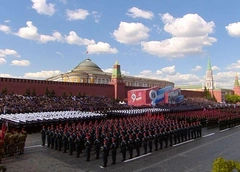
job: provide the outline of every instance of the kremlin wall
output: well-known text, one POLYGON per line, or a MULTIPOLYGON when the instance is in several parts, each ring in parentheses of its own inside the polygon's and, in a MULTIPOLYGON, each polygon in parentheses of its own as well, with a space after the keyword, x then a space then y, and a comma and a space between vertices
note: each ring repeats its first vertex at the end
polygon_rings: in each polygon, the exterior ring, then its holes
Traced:
MULTIPOLYGON (((32 95, 33 91, 37 95, 45 95, 46 91, 53 92, 58 96, 63 95, 79 95, 100 96, 104 96, 109 97, 115 99, 127 101, 128 99, 128 91, 136 89, 144 89, 156 87, 161 88, 170 87, 174 88, 174 83, 169 81, 145 78, 141 78, 132 76, 123 76, 121 73, 120 66, 117 61, 113 66, 113 72, 109 73, 102 71, 100 67, 87 58, 76 66, 74 69, 69 72, 52 77, 45 80, 20 79, 18 78, 6 78, 0 77, 0 94, 4 91, 8 94, 18 94, 23 95, 28 92, 32 95)), ((204 97, 204 93, 203 91, 205 87, 213 94, 218 102, 225 102, 225 96, 228 94, 235 94, 240 95, 240 87, 237 74, 236 76, 233 90, 229 89, 215 88, 214 85, 213 76, 210 61, 208 61, 206 75, 206 80, 201 89, 187 89, 181 88, 181 94, 185 97, 204 97)))
MULTIPOLYGON (((19 79, 17 78, 6 78, 0 77, 0 90, 2 93, 4 89, 8 94, 18 94, 22 95, 29 91, 31 95, 34 91, 36 95, 45 95, 46 90, 54 91, 55 95, 79 95, 100 96, 104 96, 121 100, 127 100, 128 91, 135 89, 155 87, 163 88, 169 86, 174 87, 174 83, 169 81, 152 79, 146 78, 141 78, 130 76, 121 76, 120 66, 117 61, 114 65, 112 74, 106 73, 101 70, 98 66, 89 59, 82 62, 70 72, 49 78, 46 80, 19 79)), ((182 90, 181 93, 184 97, 203 97, 203 92, 196 91, 182 90)))

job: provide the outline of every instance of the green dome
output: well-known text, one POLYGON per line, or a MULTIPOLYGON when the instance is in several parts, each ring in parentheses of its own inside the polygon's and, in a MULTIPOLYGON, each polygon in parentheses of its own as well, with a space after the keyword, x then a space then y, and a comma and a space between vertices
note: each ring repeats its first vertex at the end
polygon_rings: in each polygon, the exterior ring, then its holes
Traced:
POLYGON ((88 58, 89 59, 86 59, 82 62, 78 64, 79 65, 75 67, 72 71, 92 71, 103 72, 100 68, 99 66, 94 63, 88 58))

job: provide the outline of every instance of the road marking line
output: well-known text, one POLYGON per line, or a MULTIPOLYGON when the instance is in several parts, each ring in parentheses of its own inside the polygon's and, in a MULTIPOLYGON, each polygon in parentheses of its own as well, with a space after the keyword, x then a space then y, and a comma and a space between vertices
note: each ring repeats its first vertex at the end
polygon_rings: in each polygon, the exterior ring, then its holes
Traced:
POLYGON ((192 139, 187 141, 173 145, 173 147, 179 146, 183 144, 187 144, 186 143, 194 141, 194 139, 192 139))
POLYGON ((228 128, 226 129, 218 131, 221 132, 219 133, 224 132, 230 129, 231 128, 228 128))
POLYGON ((24 147, 28 149, 29 148, 42 147, 44 146, 41 145, 32 145, 34 146, 30 146, 24 147))
POLYGON ((129 162, 143 157, 150 155, 152 153, 148 153, 137 157, 135 157, 131 159, 126 160, 123 162, 129 162))
POLYGON ((202 136, 203 138, 208 137, 215 134, 216 133, 212 133, 202 136))

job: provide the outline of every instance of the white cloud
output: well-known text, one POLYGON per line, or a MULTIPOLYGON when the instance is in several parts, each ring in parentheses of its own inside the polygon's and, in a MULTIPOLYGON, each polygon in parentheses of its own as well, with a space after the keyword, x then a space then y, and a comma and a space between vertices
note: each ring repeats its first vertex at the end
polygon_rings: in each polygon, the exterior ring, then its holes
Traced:
POLYGON ((216 82, 218 87, 223 88, 227 88, 232 89, 234 86, 234 82, 236 74, 236 72, 234 71, 230 71, 226 72, 220 72, 215 75, 213 75, 214 81, 215 82, 216 82))
POLYGON ((112 73, 113 71, 113 69, 111 68, 107 68, 109 69, 103 69, 101 70, 108 73, 112 73))
POLYGON ((153 74, 151 70, 144 70, 139 73, 142 75, 148 76, 153 74))
POLYGON ((154 28, 156 29, 157 34, 160 34, 162 31, 161 27, 158 25, 154 24, 153 27, 154 28))
POLYGON ((100 17, 101 19, 101 14, 97 13, 99 12, 93 11, 92 13, 95 23, 99 23, 100 17))
POLYGON ((165 25, 163 29, 174 37, 159 41, 152 41, 146 42, 142 41, 141 46, 142 44, 142 50, 150 54, 162 57, 169 58, 167 57, 174 58, 183 57, 190 54, 200 54, 204 52, 203 49, 204 46, 210 46, 218 40, 213 37, 209 37, 208 34, 212 33, 215 26, 213 22, 207 22, 202 19, 199 15, 195 14, 188 14, 180 18, 175 18, 168 13, 163 15, 162 14, 162 19, 165 25))
POLYGON ((11 21, 9 20, 5 20, 4 23, 9 23, 11 21))
POLYGON ((170 75, 174 75, 176 73, 174 64, 173 66, 166 67, 161 69, 162 72, 167 74, 170 75))
POLYGON ((6 50, 0 49, 0 57, 12 56, 19 57, 21 56, 17 53, 17 51, 10 49, 4 49, 6 50))
POLYGON ((134 18, 141 17, 139 18, 151 19, 155 16, 154 15, 151 11, 148 11, 142 10, 136 7, 131 7, 133 8, 130 8, 126 14, 131 17, 134 18))
POLYGON ((149 28, 145 26, 141 23, 132 23, 122 22, 119 24, 119 28, 116 30, 114 30, 113 35, 116 40, 121 43, 128 44, 139 44, 140 42, 141 41, 146 39, 149 37, 148 33, 150 30, 149 28))
POLYGON ((3 64, 5 64, 7 61, 3 58, 0 57, 0 65, 3 64))
POLYGON ((167 80, 175 83, 175 85, 201 85, 201 84, 203 80, 196 75, 192 74, 185 74, 177 73, 174 75, 167 75, 165 79, 167 80))
POLYGON ((39 36, 40 37, 38 33, 37 34, 38 29, 37 27, 33 25, 31 21, 27 21, 26 23, 27 27, 24 27, 20 28, 16 34, 18 36, 23 38, 33 40, 37 40, 35 41, 39 40, 39 36))
POLYGON ((213 21, 209 22, 207 22, 201 17, 197 14, 187 14, 185 15, 181 18, 175 18, 168 13, 162 15, 162 21, 164 22, 165 26, 164 25, 164 30, 169 33, 173 36, 180 37, 197 37, 207 35, 211 33, 213 33, 215 25, 213 21))
MULTIPOLYGON (((112 73, 113 72, 113 68, 109 68, 107 69, 103 69, 101 70, 108 73, 112 73)), ((129 72, 127 71, 121 70, 121 74, 124 75, 129 75, 129 72)))
POLYGON ((95 44, 95 42, 96 41, 82 38, 79 37, 76 32, 72 31, 70 31, 68 36, 65 36, 65 39, 68 44, 84 45, 88 45, 95 44))
POLYGON ((67 4, 67 0, 60 0, 61 3, 66 4, 67 4))
POLYGON ((47 4, 46 0, 31 0, 33 3, 32 8, 36 10, 39 14, 42 14, 51 16, 55 13, 56 9, 55 10, 55 5, 51 3, 47 4))
POLYGON ((59 42, 64 42, 64 38, 62 37, 61 33, 57 32, 59 31, 54 31, 53 33, 53 37, 59 42))
POLYGON ((225 27, 228 32, 229 35, 233 37, 240 37, 240 22, 235 22, 237 23, 231 23, 227 26, 225 27))
POLYGON ((240 69, 240 60, 239 60, 235 63, 233 63, 227 66, 226 69, 231 70, 236 70, 240 69))
POLYGON ((56 31, 55 32, 54 31, 52 36, 48 35, 40 34, 38 33, 38 29, 37 27, 33 25, 32 21, 27 21, 26 24, 28 26, 20 28, 17 33, 14 34, 22 38, 32 40, 37 41, 41 43, 46 43, 50 41, 61 41, 62 39, 62 37, 60 33, 56 31))
POLYGON ((162 75, 164 73, 160 70, 157 70, 156 73, 158 75, 162 75))
POLYGON ((30 65, 30 61, 26 60, 13 60, 11 63, 12 66, 29 66, 30 65))
POLYGON ((217 66, 212 66, 212 70, 219 70, 221 69, 217 66))
POLYGON ((196 66, 196 67, 191 70, 194 71, 198 71, 202 69, 202 67, 200 66, 196 66))
POLYGON ((9 74, 0 74, 0 77, 11 78, 13 78, 13 76, 9 74))
POLYGON ((113 54, 118 53, 118 50, 115 48, 111 48, 111 47, 108 43, 100 42, 96 43, 98 44, 92 44, 87 46, 87 52, 90 54, 113 54))
POLYGON ((61 55, 59 56, 64 57, 64 54, 60 52, 57 51, 56 54, 61 55))
POLYGON ((25 73, 24 78, 28 78, 35 79, 33 78, 40 79, 46 79, 51 77, 54 76, 61 74, 62 72, 58 70, 51 70, 49 71, 42 71, 34 73, 25 73))
POLYGON ((208 45, 213 45, 211 44, 217 40, 214 38, 203 36, 201 37, 175 37, 161 41, 155 41, 143 42, 141 43, 142 47, 142 50, 150 54, 155 55, 161 57, 169 57, 173 58, 184 57, 185 55, 194 54, 198 54, 203 53, 202 47, 208 45))
POLYGON ((165 80, 170 81, 175 83, 175 85, 201 85, 202 80, 197 75, 191 74, 182 74, 175 71, 175 67, 173 66, 169 67, 163 68, 161 70, 157 70, 155 73, 150 70, 145 70, 141 72, 140 71, 140 75, 136 75, 136 77, 148 78, 161 80, 165 80))
POLYGON ((82 20, 86 19, 86 18, 89 14, 89 12, 88 11, 83 9, 69 10, 67 8, 66 12, 68 20, 82 20))
POLYGON ((0 25, 0 31, 1 31, 7 34, 10 33, 11 33, 11 28, 9 26, 5 25, 0 25))

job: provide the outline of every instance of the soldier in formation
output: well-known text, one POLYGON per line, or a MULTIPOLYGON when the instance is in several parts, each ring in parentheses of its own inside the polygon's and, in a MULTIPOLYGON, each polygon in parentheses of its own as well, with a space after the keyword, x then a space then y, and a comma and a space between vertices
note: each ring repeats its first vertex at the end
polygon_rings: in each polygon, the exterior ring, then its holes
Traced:
POLYGON ((115 164, 116 160, 117 148, 120 148, 122 156, 122 161, 125 161, 127 152, 129 153, 129 158, 133 158, 135 152, 134 149, 136 150, 135 156, 140 156, 140 150, 143 149, 143 154, 146 154, 154 149, 156 151, 164 147, 168 147, 191 139, 201 137, 201 126, 199 122, 188 122, 185 120, 179 120, 172 118, 167 118, 163 119, 162 116, 154 115, 150 116, 140 115, 133 115, 135 116, 118 117, 120 118, 108 119, 83 121, 76 123, 67 123, 63 126, 59 125, 53 126, 49 126, 45 135, 49 135, 49 147, 60 151, 62 147, 65 154, 67 152, 71 155, 75 154, 78 159, 81 155, 85 156, 87 162, 91 160, 91 150, 94 150, 95 158, 98 159, 103 155, 104 166, 107 165, 107 156, 106 151, 102 151, 101 147, 108 150, 112 158, 112 163, 115 164), (80 154, 84 150, 86 154, 80 154), (100 154, 101 149, 102 153, 100 156, 100 154))

